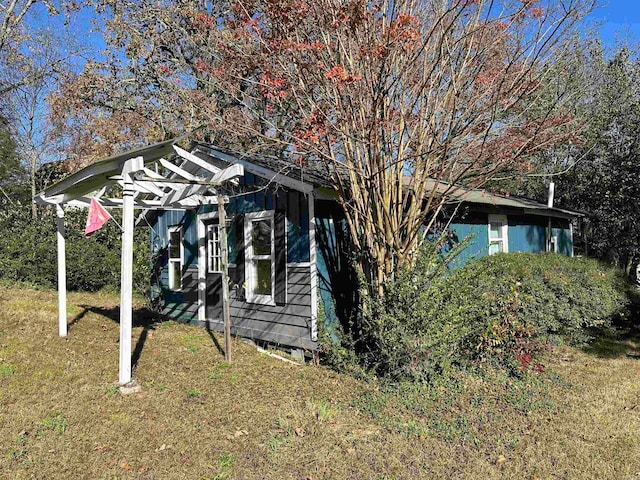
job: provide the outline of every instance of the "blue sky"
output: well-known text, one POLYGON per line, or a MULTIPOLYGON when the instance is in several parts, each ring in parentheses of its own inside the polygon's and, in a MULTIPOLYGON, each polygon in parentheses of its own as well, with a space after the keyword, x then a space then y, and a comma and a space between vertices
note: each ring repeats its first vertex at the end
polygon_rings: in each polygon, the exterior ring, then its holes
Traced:
POLYGON ((640 38, 640 0, 599 0, 600 7, 595 9, 594 12, 587 17, 587 21, 594 26, 599 23, 598 29, 605 43, 612 45, 615 40, 629 40, 636 43, 640 38))
MULTIPOLYGON (((613 48, 617 41, 636 43, 640 42, 640 0, 596 0, 599 5, 585 20, 581 27, 585 30, 596 28, 599 32, 604 43, 613 48)), ((64 25, 64 16, 51 17, 47 15, 44 6, 36 5, 32 12, 30 21, 31 25, 42 28, 47 27, 52 29, 65 28, 82 43, 86 45, 92 51, 94 58, 99 57, 98 53, 105 47, 99 27, 92 25, 92 21, 96 18, 91 9, 85 8, 73 18, 70 25, 64 25)))

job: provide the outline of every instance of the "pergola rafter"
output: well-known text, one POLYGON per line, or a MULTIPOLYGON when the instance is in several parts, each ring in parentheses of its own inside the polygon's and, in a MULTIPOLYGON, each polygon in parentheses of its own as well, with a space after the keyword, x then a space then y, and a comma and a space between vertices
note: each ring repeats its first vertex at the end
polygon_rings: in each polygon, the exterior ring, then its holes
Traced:
MULTIPOLYGON (((226 168, 220 168, 175 145, 180 137, 119 155, 97 162, 52 185, 33 200, 42 205, 55 205, 57 211, 58 249, 59 336, 67 336, 64 206, 88 207, 94 198, 103 206, 123 209, 122 229, 120 336, 120 361, 119 382, 123 385, 132 382, 131 347, 132 319, 132 278, 134 214, 135 209, 156 209, 160 210, 194 208, 206 204, 217 204, 221 219, 225 218, 224 204, 229 200, 220 192, 226 183, 238 184, 238 178, 244 175, 244 165, 235 162, 226 168), (116 186, 122 189, 121 196, 113 196, 116 186), (167 171, 168 175, 161 175, 158 167, 167 171), (171 161, 180 160, 180 166, 171 161)), ((230 358, 229 348, 230 328, 228 309, 228 298, 225 298, 225 355, 230 358)), ((227 260, 226 255, 223 259, 223 285, 227 280, 227 260)), ((226 239, 226 226, 221 222, 221 237, 226 239)), ((228 285, 223 286, 223 291, 228 292, 228 285)))

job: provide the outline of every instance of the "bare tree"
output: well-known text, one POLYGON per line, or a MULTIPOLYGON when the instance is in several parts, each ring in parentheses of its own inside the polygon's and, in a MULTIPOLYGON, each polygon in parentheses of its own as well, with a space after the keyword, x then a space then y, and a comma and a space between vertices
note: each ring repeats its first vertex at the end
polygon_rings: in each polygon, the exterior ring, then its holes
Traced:
POLYGON ((56 64, 41 65, 39 70, 31 69, 28 61, 29 53, 25 53, 22 49, 31 36, 32 32, 25 25, 27 18, 39 4, 44 6, 50 15, 57 15, 58 11, 54 2, 47 0, 1 0, 0 5, 0 97, 4 96, 13 90, 32 81, 36 81, 41 77, 46 76, 56 64))

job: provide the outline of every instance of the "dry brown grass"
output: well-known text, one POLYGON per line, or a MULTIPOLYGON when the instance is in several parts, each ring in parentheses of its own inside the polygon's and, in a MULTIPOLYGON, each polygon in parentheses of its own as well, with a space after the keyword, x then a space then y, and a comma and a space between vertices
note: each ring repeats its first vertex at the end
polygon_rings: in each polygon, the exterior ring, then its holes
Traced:
POLYGON ((57 337, 55 292, 0 287, 0 479, 40 478, 275 479, 548 478, 578 478, 611 479, 640 478, 640 362, 614 350, 614 358, 562 348, 549 359, 547 373, 517 381, 497 374, 491 379, 466 376, 426 391, 406 386, 394 393, 323 368, 293 366, 261 354, 241 341, 234 341, 234 362, 228 366, 206 330, 170 323, 134 328, 134 343, 146 335, 135 375, 144 391, 124 398, 117 393, 118 325, 112 318, 119 298, 105 294, 70 294, 70 318, 82 317, 73 324, 66 340, 57 337))

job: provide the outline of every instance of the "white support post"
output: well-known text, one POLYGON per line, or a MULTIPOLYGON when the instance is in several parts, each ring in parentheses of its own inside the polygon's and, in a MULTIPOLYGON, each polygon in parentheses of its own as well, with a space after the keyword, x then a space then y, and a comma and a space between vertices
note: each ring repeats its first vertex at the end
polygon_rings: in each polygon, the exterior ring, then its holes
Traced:
POLYGON ((120 313, 120 332, 119 383, 125 385, 132 381, 131 349, 132 339, 132 304, 133 250, 134 210, 134 182, 132 176, 135 159, 130 159, 125 163, 123 171, 124 182, 123 189, 123 212, 122 225, 123 229, 121 251, 121 290, 120 313))
POLYGON ((225 350, 225 361, 231 362, 231 332, 230 309, 230 300, 228 278, 228 252, 227 239, 226 216, 226 209, 223 195, 218 195, 218 210, 219 232, 221 248, 222 274, 222 285, 223 307, 225 350))
POLYGON ((317 269, 315 223, 315 196, 312 191, 308 196, 309 226, 310 263, 310 275, 311 297, 311 341, 317 341, 318 337, 317 322, 318 303, 317 292, 317 269))
POLYGON ((62 205, 56 204, 57 222, 57 242, 58 296, 58 311, 59 337, 66 337, 68 332, 67 320, 66 293, 66 267, 65 244, 65 235, 64 212, 62 205))
MULTIPOLYGON (((548 201, 547 205, 549 209, 553 208, 554 204, 554 200, 555 186, 554 182, 550 182, 548 189, 548 201)), ((549 215, 548 220, 546 243, 546 251, 551 253, 551 245, 552 231, 551 218, 549 215)))
POLYGON ((571 218, 569 221, 570 234, 571 248, 570 253, 570 257, 573 257, 574 255, 574 236, 573 221, 571 218))

